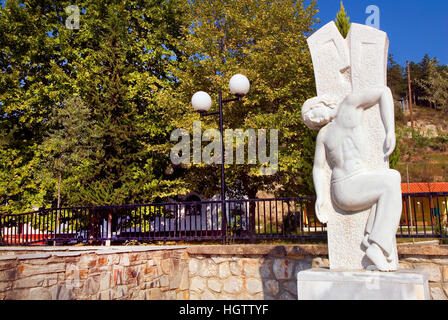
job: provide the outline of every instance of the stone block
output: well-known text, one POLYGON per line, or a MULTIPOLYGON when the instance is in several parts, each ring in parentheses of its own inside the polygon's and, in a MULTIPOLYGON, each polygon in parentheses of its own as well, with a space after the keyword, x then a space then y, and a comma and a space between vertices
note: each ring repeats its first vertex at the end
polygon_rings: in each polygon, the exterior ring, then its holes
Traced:
POLYGON ((442 269, 444 281, 448 283, 448 268, 447 266, 443 266, 445 267, 442 267, 442 269))
POLYGON ((410 270, 401 270, 397 272, 359 271, 346 272, 348 271, 331 271, 328 269, 311 269, 305 271, 299 272, 297 276, 298 286, 298 299, 301 300, 426 300, 430 298, 429 286, 427 276, 424 271, 410 270))
POLYGON ((3 270, 5 271, 0 271, 0 281, 12 281, 16 280, 16 279, 18 275, 18 270, 14 268, 13 269, 3 270))
POLYGON ((260 268, 258 260, 254 259, 244 259, 242 263, 243 263, 243 272, 245 276, 250 277, 258 277, 260 274, 260 272, 259 268, 260 268))
POLYGON ((30 290, 28 289, 18 289, 16 290, 11 290, 7 292, 6 291, 5 300, 28 300, 29 298, 29 294, 30 290))
POLYGON ((128 287, 124 285, 122 285, 112 289, 114 291, 115 295, 116 298, 119 299, 126 298, 128 293, 128 287))
POLYGON ((291 279, 293 271, 293 262, 289 259, 276 259, 273 264, 273 272, 276 278, 276 279, 280 280, 285 279, 291 279))
POLYGON ((120 260, 120 266, 130 266, 129 254, 123 253, 122 255, 121 253, 120 260))
POLYGON ((189 300, 188 291, 180 291, 176 293, 176 300, 189 300))
POLYGON ((182 275, 181 280, 179 285, 179 289, 182 290, 188 290, 189 288, 189 278, 188 269, 186 268, 185 267, 182 271, 182 275))
POLYGON ((447 298, 444 293, 442 288, 437 284, 432 284, 430 288, 431 300, 447 300, 447 298))
POLYGON ((279 285, 277 280, 268 280, 264 282, 265 292, 272 296, 276 296, 279 292, 279 285))
POLYGON ((324 259, 320 257, 319 257, 312 259, 312 263, 311 267, 314 268, 325 268, 329 267, 329 263, 328 259, 324 259))
POLYGON ((53 255, 50 253, 36 253, 34 254, 28 254, 18 255, 18 259, 21 260, 29 260, 31 261, 26 261, 26 263, 33 264, 33 263, 34 262, 34 264, 44 264, 49 263, 44 260, 42 261, 37 260, 35 259, 47 259, 51 257, 53 255), (34 261, 32 260, 36 260, 37 261, 34 261))
POLYGON ((222 290, 223 285, 221 281, 214 279, 209 279, 207 282, 207 284, 208 288, 215 292, 221 292, 222 290))
POLYGON ((0 261, 0 274, 3 271, 10 269, 16 268, 17 266, 17 261, 15 260, 6 260, 4 261, 0 261))
POLYGON ((298 260, 294 270, 294 273, 296 276, 298 272, 310 269, 312 268, 312 259, 310 258, 306 258, 304 259, 298 260))
POLYGON ((403 269, 410 270, 414 268, 413 265, 409 262, 403 261, 399 261, 399 269, 403 269))
POLYGON ((219 278, 224 279, 230 276, 231 274, 229 264, 230 263, 226 261, 219 264, 219 270, 218 274, 219 278))
POLYGON ((99 290, 102 291, 108 290, 110 288, 111 280, 111 272, 106 272, 108 273, 101 274, 99 280, 99 290))
POLYGON ((421 269, 425 270, 428 276, 428 280, 431 282, 440 282, 442 279, 441 271, 439 266, 435 264, 429 263, 417 263, 413 265, 415 269, 421 269))
POLYGON ((205 289, 201 295, 201 300, 216 300, 218 299, 218 295, 215 293, 207 289, 205 289))
POLYGON ((199 271, 199 275, 203 277, 213 277, 218 276, 218 265, 215 263, 210 259, 205 259, 201 261, 199 271))
POLYGON ((32 300, 51 300, 52 296, 49 289, 45 288, 31 288, 29 294, 29 299, 32 300))
POLYGON ((57 283, 57 275, 53 274, 49 275, 38 275, 20 279, 14 282, 14 288, 20 289, 23 288, 44 287, 52 286, 53 285, 57 283))
POLYGON ((204 289, 206 285, 206 281, 204 278, 196 276, 196 277, 191 278, 190 285, 190 290, 193 291, 202 292, 204 289))
POLYGON ((226 294, 228 293, 223 293, 219 295, 219 300, 235 300, 235 296, 234 295, 226 294))
POLYGON ((273 263, 272 259, 264 259, 261 265, 260 266, 260 275, 262 279, 269 279, 273 277, 272 270, 271 272, 273 263))
POLYGON ((45 274, 56 273, 65 272, 66 268, 66 267, 65 263, 51 263, 53 264, 41 265, 20 264, 17 269, 19 278, 22 278, 34 275, 41 274, 45 274))
POLYGON ((171 259, 163 259, 161 262, 161 268, 163 273, 166 274, 170 274, 171 270, 171 263, 172 265, 171 259))
POLYGON ((213 262, 216 262, 214 263, 219 264, 223 262, 227 262, 232 260, 231 258, 227 257, 212 256, 211 258, 213 262))
POLYGON ((112 275, 113 279, 112 277, 113 284, 118 285, 124 284, 123 266, 113 266, 112 275))
POLYGON ((289 293, 288 292, 284 292, 279 295, 278 300, 296 300, 296 297, 295 297, 289 293))
POLYGON ((169 279, 168 275, 164 275, 159 278, 160 282, 160 286, 163 287, 168 287, 169 285, 169 279))
POLYGON ((4 292, 8 291, 12 289, 12 283, 14 282, 10 281, 8 282, 0 282, 0 293, 3 292, 4 292))
POLYGON ((250 278, 251 279, 246 279, 246 282, 245 287, 246 285, 246 290, 249 294, 253 295, 263 291, 263 284, 261 280, 262 279, 258 279, 250 278))
POLYGON ((53 300, 74 300, 75 298, 75 296, 73 294, 73 289, 66 286, 60 285, 56 285, 58 286, 54 286, 51 291, 52 299, 53 300))
POLYGON ((189 300, 201 300, 200 297, 200 295, 198 293, 194 292, 190 292, 189 298, 191 299, 189 300))
POLYGON ((177 272, 175 272, 169 275, 169 288, 171 289, 175 289, 179 288, 180 284, 183 274, 183 272, 179 271, 177 272))
POLYGON ((191 259, 189 262, 189 273, 192 275, 196 275, 199 270, 199 261, 196 259, 191 259))
POLYGON ((290 293, 294 296, 297 297, 297 283, 296 279, 291 279, 293 280, 285 281, 282 284, 284 289, 290 293))
POLYGON ((224 292, 233 294, 240 293, 243 287, 242 279, 239 277, 229 277, 228 279, 224 280, 224 286, 223 288, 224 292))
POLYGON ((264 293, 262 292, 255 294, 252 299, 255 300, 265 300, 264 295, 264 293))
POLYGON ((89 277, 84 284, 84 294, 88 296, 94 295, 98 293, 100 289, 100 277, 98 276, 94 276, 96 277, 89 277))
POLYGON ((229 266, 230 268, 231 274, 235 276, 240 276, 242 273, 242 264, 241 259, 238 259, 238 260, 230 262, 229 266))
POLYGON ((176 300, 176 292, 174 290, 170 290, 170 291, 165 292, 164 300, 176 300))
POLYGON ((111 300, 111 297, 110 290, 107 290, 99 292, 97 296, 97 300, 111 300))

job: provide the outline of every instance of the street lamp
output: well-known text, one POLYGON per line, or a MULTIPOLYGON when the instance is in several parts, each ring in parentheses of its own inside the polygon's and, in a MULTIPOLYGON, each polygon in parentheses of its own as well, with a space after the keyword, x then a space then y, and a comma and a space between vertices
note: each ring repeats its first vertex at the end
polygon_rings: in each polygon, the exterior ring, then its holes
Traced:
POLYGON ((203 91, 199 91, 194 94, 191 101, 193 108, 200 113, 201 117, 216 115, 219 115, 219 128, 221 136, 221 200, 223 216, 223 225, 224 235, 225 237, 226 223, 225 196, 225 178, 224 167, 225 163, 224 150, 223 118, 222 108, 224 103, 236 101, 241 101, 242 97, 246 95, 250 88, 250 83, 246 76, 240 74, 236 74, 229 80, 229 88, 232 94, 233 94, 237 97, 235 98, 223 100, 221 90, 219 90, 219 111, 207 113, 207 111, 212 107, 212 101, 210 95, 203 91))

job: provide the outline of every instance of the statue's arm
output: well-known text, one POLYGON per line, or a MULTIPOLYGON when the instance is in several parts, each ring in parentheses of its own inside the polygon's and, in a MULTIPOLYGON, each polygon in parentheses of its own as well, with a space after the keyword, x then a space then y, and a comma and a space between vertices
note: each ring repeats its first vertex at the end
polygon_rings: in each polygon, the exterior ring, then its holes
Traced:
POLYGON ((328 218, 324 212, 322 212, 325 196, 324 194, 325 190, 324 186, 326 181, 325 176, 325 166, 326 158, 324 140, 325 133, 326 129, 322 128, 317 136, 315 153, 313 169, 313 181, 316 193, 316 198, 315 211, 317 217, 321 223, 328 223, 328 218))
POLYGON ((393 97, 390 89, 386 86, 380 86, 376 87, 372 87, 354 92, 345 98, 343 105, 366 109, 378 104, 379 105, 382 121, 386 131, 386 156, 389 156, 393 152, 396 143, 395 138, 394 106, 393 97))

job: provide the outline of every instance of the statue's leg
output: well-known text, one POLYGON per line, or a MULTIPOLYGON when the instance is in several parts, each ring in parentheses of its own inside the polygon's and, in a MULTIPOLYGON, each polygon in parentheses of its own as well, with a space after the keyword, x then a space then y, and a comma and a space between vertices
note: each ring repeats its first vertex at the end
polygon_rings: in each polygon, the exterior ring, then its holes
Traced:
POLYGON ((401 214, 402 205, 401 198, 401 177, 397 171, 388 169, 384 169, 372 172, 364 172, 341 181, 332 184, 332 193, 333 199, 338 207, 345 211, 359 211, 368 209, 376 204, 375 214, 370 234, 368 238, 369 246, 366 252, 368 256, 380 270, 388 270, 387 258, 391 253, 395 235, 398 227, 401 214))
POLYGON ((394 170, 388 170, 388 180, 384 184, 384 191, 377 204, 376 212, 376 216, 374 221, 372 230, 369 237, 370 242, 374 242, 378 244, 388 256, 392 253, 393 238, 395 237, 398 228, 402 210, 401 179, 400 174, 394 170))
POLYGON ((366 224, 364 238, 362 242, 363 246, 366 248, 368 248, 370 246, 369 237, 372 231, 375 218, 376 210, 376 204, 375 204, 371 207, 370 212, 370 213, 366 224))

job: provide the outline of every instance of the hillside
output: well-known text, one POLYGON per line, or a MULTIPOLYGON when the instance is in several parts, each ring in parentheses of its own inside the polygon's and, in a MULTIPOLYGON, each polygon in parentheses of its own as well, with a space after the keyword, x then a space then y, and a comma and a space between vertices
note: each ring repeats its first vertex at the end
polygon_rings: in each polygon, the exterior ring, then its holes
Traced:
POLYGON ((409 176, 409 182, 444 182, 448 181, 448 118, 446 113, 433 109, 425 107, 414 106, 413 110, 414 130, 411 129, 410 116, 410 112, 402 112, 398 108, 396 111, 396 127, 398 146, 399 159, 395 167, 401 173, 403 182, 406 182, 409 176))

